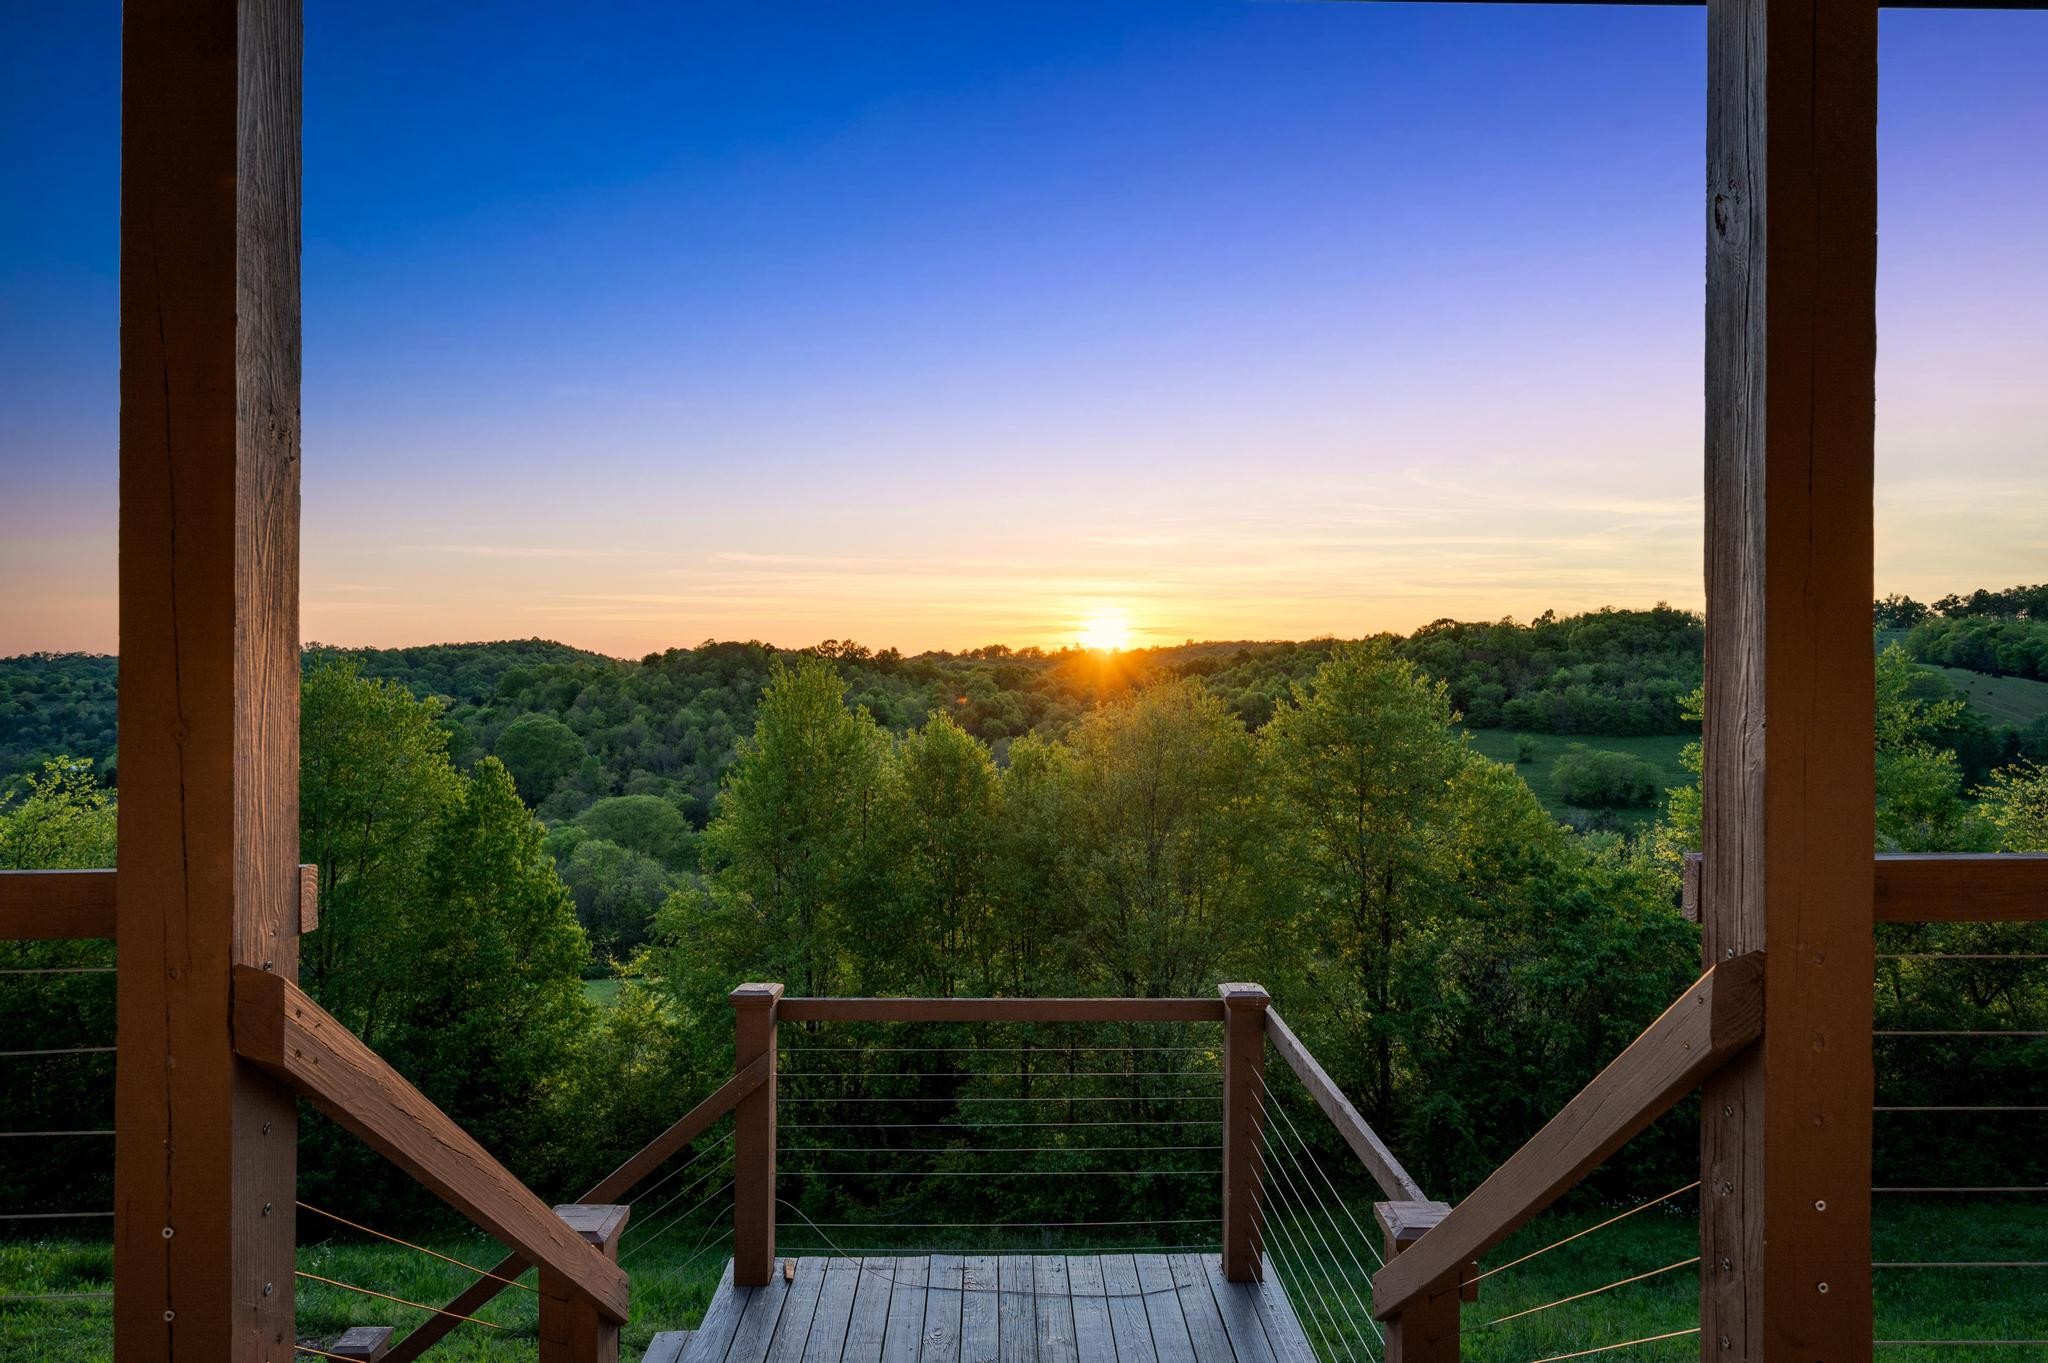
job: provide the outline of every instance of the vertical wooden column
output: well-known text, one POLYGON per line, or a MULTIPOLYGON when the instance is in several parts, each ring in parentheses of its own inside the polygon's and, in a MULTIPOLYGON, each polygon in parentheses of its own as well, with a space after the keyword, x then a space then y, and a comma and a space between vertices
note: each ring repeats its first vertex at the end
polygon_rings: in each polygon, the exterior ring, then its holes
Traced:
POLYGON ((1707 1083, 1702 1099, 1702 1359, 1850 1363, 1871 1359, 1870 1235, 1874 681, 1871 640, 1876 231, 1877 10, 1875 0, 1709 0, 1707 403, 1707 663, 1701 915, 1708 961, 1767 951, 1763 1040, 1707 1083))
MULTIPOLYGON (((1384 1343, 1384 1363, 1459 1363, 1462 1283, 1455 1274, 1387 1321, 1384 1343)), ((1389 1262, 1441 1221, 1451 1210, 1447 1203, 1429 1201, 1376 1202, 1375 1215, 1383 1233, 1384 1259, 1389 1262)))
POLYGON ((230 971, 238 963, 295 977, 298 910, 298 699, 300 12, 297 0, 131 0, 124 6, 120 290, 120 837, 118 883, 119 1047, 116 1093, 115 1349, 125 1363, 282 1363, 292 1357, 296 1103, 286 1091, 233 1056, 230 1031, 230 971))
POLYGON ((776 1006, 785 990, 779 983, 750 983, 739 986, 730 996, 736 1023, 735 1070, 740 1070, 766 1055, 769 1067, 765 1082, 734 1106, 734 1283, 743 1286, 764 1286, 771 1281, 776 1261, 776 1068, 777 1038, 776 1006))
POLYGON ((1226 1280, 1251 1283, 1262 1278, 1263 1229, 1261 1180, 1264 1151, 1262 1112, 1264 1099, 1265 1024, 1270 1000, 1262 986, 1252 983, 1224 983, 1218 987, 1226 1008, 1223 1062, 1222 1265, 1226 1280))
MULTIPOLYGON (((538 1363, 619 1363, 619 1327, 605 1316, 565 1278, 544 1268, 538 1274, 539 1303, 538 1340, 538 1363)), ((618 1243, 630 1213, 625 1205, 566 1204, 555 1207, 555 1212, 587 1243, 613 1262, 617 1261, 618 1243)))

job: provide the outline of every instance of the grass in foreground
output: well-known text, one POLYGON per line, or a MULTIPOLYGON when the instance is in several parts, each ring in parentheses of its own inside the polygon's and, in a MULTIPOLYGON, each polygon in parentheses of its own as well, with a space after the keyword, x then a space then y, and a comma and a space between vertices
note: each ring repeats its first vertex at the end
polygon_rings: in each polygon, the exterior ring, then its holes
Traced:
MULTIPOLYGON (((1627 1277, 1680 1263, 1697 1254, 1697 1219, 1687 1211, 1653 1210, 1483 1280, 1478 1301, 1463 1308, 1464 1356, 1475 1363, 1522 1363, 1698 1326, 1698 1269, 1686 1265, 1596 1296, 1518 1315, 1627 1277)), ((2048 1270, 1890 1269, 1876 1273, 1876 1335, 1879 1340, 2048 1340, 2048 1270)), ((1878 1261, 2048 1260, 2048 1208, 2037 1198, 1879 1203, 1875 1237, 1878 1261)), ((1268 1236, 1286 1288, 1312 1334, 1326 1339, 1323 1359, 1344 1358, 1343 1341, 1363 1339, 1376 1358, 1380 1350, 1362 1316, 1369 1293, 1349 1266, 1354 1253, 1369 1272, 1374 1261, 1355 1236, 1297 1221, 1268 1236)), ((632 1255, 633 1320, 624 1333, 627 1359, 636 1358, 655 1332, 694 1326, 708 1303, 727 1258, 722 1244, 690 1261, 698 1246, 681 1240, 632 1255)), ((0 1357, 21 1363, 109 1363, 112 1303, 104 1296, 61 1301, 0 1302, 0 1357)), ((423 1302, 445 1302, 470 1281, 464 1270, 391 1245, 332 1242, 303 1246, 300 1269, 423 1302)), ((0 1295, 105 1291, 111 1282, 111 1250, 103 1241, 48 1239, 0 1242, 0 1295)), ((464 1324, 431 1357, 458 1363, 529 1363, 534 1354, 535 1305, 532 1294, 508 1290, 480 1314, 501 1330, 464 1324)), ((316 1283, 299 1283, 299 1338, 318 1345, 352 1324, 389 1324, 409 1330, 425 1313, 316 1283)), ((1486 1259, 1498 1265, 1610 1216, 1612 1210, 1592 1209, 1542 1218, 1486 1259)), ((1698 1358, 1698 1341, 1689 1335, 1597 1357, 1648 1363, 1698 1358)), ((1973 1351, 1951 1347, 1882 1349, 1883 1363, 1951 1363, 1973 1351)), ((432 1242, 432 1248, 484 1265, 496 1259, 493 1245, 473 1240, 432 1242)), ((2048 1347, 1998 1349, 2000 1359, 2048 1361, 2048 1347)), ((1370 1231, 1370 1206, 1352 1210, 1370 1231)))

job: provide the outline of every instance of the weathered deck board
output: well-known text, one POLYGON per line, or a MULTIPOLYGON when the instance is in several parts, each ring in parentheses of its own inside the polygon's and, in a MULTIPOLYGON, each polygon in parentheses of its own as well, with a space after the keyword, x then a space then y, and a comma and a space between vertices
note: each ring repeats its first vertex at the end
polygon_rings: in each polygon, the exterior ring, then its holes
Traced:
POLYGON ((933 1255, 930 1260, 927 1292, 923 1319, 921 1363, 961 1363, 961 1336, 963 1321, 962 1283, 964 1271, 963 1259, 958 1255, 933 1255))
POLYGON ((1036 1355, 1035 1297, 1032 1260, 1027 1256, 1005 1255, 999 1259, 999 1363, 1035 1363, 1036 1355))
POLYGON ((761 1288, 734 1287, 729 1271, 682 1356, 684 1363, 1312 1363, 1315 1356, 1293 1305, 1270 1267, 1262 1283, 1228 1283, 1214 1252, 1205 1254, 943 1255, 855 1260, 806 1256, 761 1288))
POLYGON ((998 1287, 999 1273, 997 1257, 988 1255, 967 1256, 962 1265, 962 1309, 960 1363, 999 1363, 998 1287))

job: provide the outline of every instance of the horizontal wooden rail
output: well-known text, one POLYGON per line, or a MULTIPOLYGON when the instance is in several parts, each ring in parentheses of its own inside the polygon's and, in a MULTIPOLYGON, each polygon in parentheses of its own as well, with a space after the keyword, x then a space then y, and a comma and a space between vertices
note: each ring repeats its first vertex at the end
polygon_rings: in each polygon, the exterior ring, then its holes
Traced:
POLYGON ((233 1046, 239 1056, 265 1069, 528 1261, 557 1274, 613 1322, 624 1322, 628 1308, 627 1275, 593 1249, 493 1157, 377 1055, 297 987, 277 974, 239 965, 234 973, 233 1046))
POLYGON ((1274 1051, 1293 1072, 1389 1199, 1399 1202, 1423 1202, 1428 1200, 1420 1187, 1274 1009, 1265 1013, 1266 1034, 1274 1051))
MULTIPOLYGON (((691 1143, 739 1101, 762 1086, 770 1074, 769 1057, 764 1056, 742 1070, 577 1199, 582 1204, 623 1203, 634 1188, 665 1161, 691 1143)), ((527 1259, 516 1252, 505 1257, 491 1271, 492 1277, 480 1278, 449 1303, 442 1313, 422 1322, 391 1351, 385 1363, 410 1363, 462 1322, 460 1318, 473 1315, 503 1290, 506 1280, 515 1279, 530 1266, 527 1259)))
MULTIPOLYGON (((52 940, 111 939, 117 937, 117 872, 109 867, 73 870, 0 870, 0 940, 52 940)), ((318 923, 317 868, 309 863, 299 866, 299 910, 296 923, 301 934, 313 931, 318 923)))
POLYGON ((116 873, 110 869, 80 870, 0 870, 0 940, 48 940, 114 938, 116 931, 116 873))
POLYGON ((1952 921, 1999 922, 2048 920, 2048 854, 1889 854, 1876 857, 1875 919, 1880 922, 1929 922, 1952 921))
MULTIPOLYGON (((1953 854, 1900 853, 1875 856, 1874 922, 2007 922, 2048 920, 2048 853, 1953 854)), ((1685 918, 1699 922, 1704 873, 1700 853, 1684 854, 1681 905, 1685 918)))
POLYGON ((1384 1319, 1454 1278, 1461 1269, 1521 1227, 1762 1033, 1763 952, 1730 959, 1709 970, 1533 1137, 1407 1251, 1390 1260, 1374 1277, 1374 1313, 1384 1319))
POLYGON ((776 1005, 776 1020, 793 1022, 856 1021, 924 1022, 1157 1023, 1223 1022, 1226 1008, 1220 998, 784 998, 776 1005))

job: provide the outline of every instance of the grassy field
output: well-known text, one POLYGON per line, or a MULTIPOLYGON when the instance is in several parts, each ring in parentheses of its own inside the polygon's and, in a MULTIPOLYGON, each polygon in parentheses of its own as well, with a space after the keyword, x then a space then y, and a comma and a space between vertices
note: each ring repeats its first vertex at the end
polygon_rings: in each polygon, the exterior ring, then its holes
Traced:
MULTIPOLYGON (((1626 752, 1642 757, 1658 769, 1660 783, 1667 789, 1696 779, 1680 763, 1680 753, 1692 739, 1684 735, 1630 736, 1526 734, 1536 744, 1536 760, 1516 767, 1551 814, 1562 816, 1567 808, 1551 786, 1551 765, 1575 742, 1593 749, 1626 752)), ((1514 765, 1522 732, 1504 728, 1468 730, 1474 749, 1491 759, 1514 765)), ((1660 811, 1655 807, 1612 811, 1619 826, 1633 830, 1655 821, 1660 811)))
POLYGON ((583 985, 584 995, 589 1001, 602 1007, 608 1007, 616 1002, 622 982, 615 977, 585 980, 583 985))
MULTIPOLYGON (((1478 1301, 1463 1307, 1464 1357, 1474 1363, 1522 1363, 1698 1327, 1698 1268, 1685 1262, 1698 1254, 1696 1218, 1688 1204, 1682 1213, 1653 1210, 1482 1280, 1478 1301), (1543 1308, 1562 1299, 1661 1268, 1655 1276, 1587 1298, 1543 1308)), ((1876 1339, 1890 1341, 1988 1341, 2048 1339, 2048 1270, 1880 1269, 1874 1282, 1876 1339)), ((1874 1257, 1879 1261, 2048 1261, 2048 1208, 2013 1200, 1879 1205, 1874 1257)), ((1299 1227, 1299 1275, 1284 1264, 1282 1272, 1300 1315, 1337 1339, 1363 1325, 1361 1305, 1345 1299, 1352 1285, 1321 1272, 1321 1263, 1348 1264, 1350 1251, 1299 1227)), ((1503 1264, 1608 1217, 1611 1210, 1544 1217, 1486 1258, 1486 1265, 1503 1264)), ((1601 1355, 1636 1363, 1670 1363, 1700 1357, 1695 1335, 1682 1336, 1601 1355)), ((1880 1354, 1889 1363, 1947 1363, 1973 1354, 1951 1344, 1935 1347, 1886 1347, 1880 1354)), ((2048 1360, 2048 1347, 1997 1349, 2000 1359, 2048 1360)))
MULTIPOLYGON (((1483 1280, 1479 1301, 1464 1307, 1465 1357, 1478 1363, 1518 1363, 1694 1327, 1698 1324, 1697 1268, 1678 1266, 1635 1284, 1509 1320, 1502 1319, 1640 1273, 1683 1263, 1697 1253, 1696 1222, 1689 1207, 1680 1213, 1653 1210, 1483 1280)), ((7 1303, 7 1294, 105 1291, 112 1257, 104 1241, 24 1240, 0 1243, 0 1355, 14 1363, 106 1363, 110 1355, 110 1305, 105 1297, 26 1303, 7 1303)), ((1890 1269, 1876 1275, 1876 1336, 1882 1340, 2048 1340, 2048 1270, 1890 1269)), ((2048 1211, 2036 1197, 1998 1200, 1880 1203, 1875 1239, 1879 1261, 2048 1260, 2048 1211)), ((1374 1261, 1355 1235, 1293 1221, 1269 1237, 1289 1291, 1312 1334, 1328 1340, 1321 1357, 1342 1357, 1337 1341, 1354 1332, 1378 1350, 1361 1315, 1366 1295, 1351 1264, 1354 1257, 1370 1272, 1374 1261)), ((701 1316, 726 1259, 722 1244, 694 1245, 695 1230, 673 1244, 654 1242, 641 1254, 626 1241, 634 1304, 625 1357, 633 1360, 657 1330, 692 1327, 701 1316)), ((445 1301, 469 1281, 463 1270, 394 1246, 331 1242, 302 1247, 301 1270, 423 1301, 445 1301)), ((527 1363, 535 1355, 533 1296, 509 1290, 481 1314, 502 1329, 463 1325, 431 1356, 457 1363, 527 1363)), ((300 1339, 317 1347, 350 1324, 382 1323, 409 1329, 422 1312, 304 1281, 297 1298, 300 1339)), ((1542 1218, 1487 1258, 1499 1265, 1605 1218, 1611 1210, 1593 1209, 1542 1218)), ((1670 1363, 1699 1356, 1695 1339, 1685 1336, 1614 1354, 1633 1363, 1670 1363)), ((1949 1363, 1968 1354, 1949 1347, 1884 1349, 1886 1363, 1949 1363)), ((493 1246, 471 1239, 432 1246, 479 1264, 495 1258, 493 1246)), ((2045 1348, 2001 1348, 2000 1359, 2048 1360, 2045 1348)), ((1370 1207, 1353 1212, 1370 1228, 1370 1207)))
POLYGON ((2024 727, 2048 712, 2048 683, 2016 677, 1997 677, 1962 669, 1921 664, 1927 669, 1940 674, 1991 724, 2024 727))

